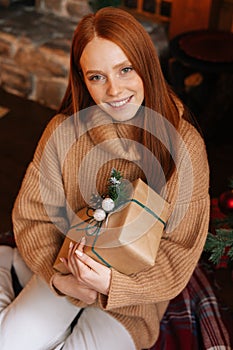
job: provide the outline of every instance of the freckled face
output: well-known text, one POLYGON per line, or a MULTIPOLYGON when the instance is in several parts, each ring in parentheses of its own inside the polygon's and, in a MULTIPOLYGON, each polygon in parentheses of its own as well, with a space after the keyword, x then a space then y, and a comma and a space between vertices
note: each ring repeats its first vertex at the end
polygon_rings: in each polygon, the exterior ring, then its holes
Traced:
POLYGON ((144 99, 144 89, 142 80, 136 72, 127 57, 118 45, 108 40, 97 37, 94 37, 86 46, 84 49, 80 59, 80 63, 86 86, 92 98, 96 104, 116 121, 126 121, 132 119, 136 114, 144 99))

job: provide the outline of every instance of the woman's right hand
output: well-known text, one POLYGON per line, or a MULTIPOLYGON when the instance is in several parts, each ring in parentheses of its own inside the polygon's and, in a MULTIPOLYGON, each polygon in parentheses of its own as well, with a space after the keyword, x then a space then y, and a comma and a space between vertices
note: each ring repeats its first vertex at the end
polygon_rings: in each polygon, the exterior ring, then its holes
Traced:
POLYGON ((84 302, 85 303, 89 305, 94 303, 95 302, 97 297, 97 293, 95 290, 91 289, 84 285, 79 283, 75 277, 71 274, 65 275, 56 274, 53 279, 53 284, 55 288, 63 294, 74 298, 84 302))

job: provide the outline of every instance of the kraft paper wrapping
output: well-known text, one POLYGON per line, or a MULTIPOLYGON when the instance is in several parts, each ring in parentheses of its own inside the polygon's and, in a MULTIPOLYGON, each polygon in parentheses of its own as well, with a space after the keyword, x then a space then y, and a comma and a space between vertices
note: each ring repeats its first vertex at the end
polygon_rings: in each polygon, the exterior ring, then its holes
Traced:
POLYGON ((86 238, 86 245, 83 251, 97 261, 115 269, 127 275, 138 272, 146 268, 154 265, 164 227, 168 217, 169 204, 165 200, 149 187, 140 179, 133 182, 134 192, 131 200, 122 207, 110 213, 102 223, 100 228, 92 229, 93 223, 85 222, 90 220, 90 215, 94 212, 90 209, 84 208, 77 213, 73 221, 54 264, 55 269, 63 273, 68 272, 62 263, 59 259, 61 257, 67 257, 70 241, 79 242, 84 235, 86 238))

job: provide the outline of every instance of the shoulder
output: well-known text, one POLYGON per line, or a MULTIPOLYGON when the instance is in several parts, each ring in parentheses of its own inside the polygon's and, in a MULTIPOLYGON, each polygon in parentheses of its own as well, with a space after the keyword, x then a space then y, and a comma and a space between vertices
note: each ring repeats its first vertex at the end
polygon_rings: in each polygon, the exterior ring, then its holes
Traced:
POLYGON ((183 145, 189 154, 193 162, 197 161, 201 159, 207 161, 207 157, 206 146, 204 140, 202 136, 199 132, 192 124, 187 121, 183 119, 181 119, 179 124, 178 133, 182 141, 183 145))
POLYGON ((56 114, 49 122, 46 127, 44 131, 44 134, 48 134, 48 135, 53 133, 58 127, 63 127, 68 124, 73 124, 73 118, 72 116, 68 116, 63 114, 56 114))
POLYGON ((180 121, 178 129, 178 131, 184 140, 187 144, 192 144, 197 142, 195 141, 202 142, 200 143, 204 144, 204 142, 203 138, 200 133, 191 123, 187 121, 182 118, 180 121))
POLYGON ((185 183, 187 188, 192 189, 192 194, 193 200, 199 199, 204 197, 208 195, 209 185, 209 167, 207 153, 205 143, 203 138, 197 129, 187 121, 182 119, 178 131, 182 141, 181 150, 178 157, 180 162, 179 165, 178 172, 180 172, 181 178, 183 183, 185 183))
POLYGON ((44 144, 48 142, 48 140, 51 142, 60 143, 64 141, 67 137, 74 137, 75 130, 74 125, 74 120, 73 116, 67 116, 63 114, 57 114, 51 119, 44 130, 44 131, 40 140, 40 144, 44 144))
POLYGON ((63 157, 65 153, 71 146, 75 141, 75 130, 74 125, 73 116, 67 116, 63 114, 57 114, 50 120, 45 129, 38 143, 34 157, 34 161, 40 159, 42 155, 47 154, 51 159, 53 155, 57 154, 59 157, 63 157))

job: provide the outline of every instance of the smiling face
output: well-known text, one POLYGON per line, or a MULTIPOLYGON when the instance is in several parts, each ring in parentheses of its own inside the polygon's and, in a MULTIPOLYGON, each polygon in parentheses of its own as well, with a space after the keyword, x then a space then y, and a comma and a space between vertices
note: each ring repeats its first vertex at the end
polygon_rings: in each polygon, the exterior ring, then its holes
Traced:
POLYGON ((136 114, 144 99, 144 91, 142 79, 140 77, 135 71, 127 57, 118 45, 108 40, 98 37, 94 37, 86 46, 84 49, 80 59, 80 63, 86 86, 92 98, 96 104, 116 121, 126 121, 132 119, 136 114))

